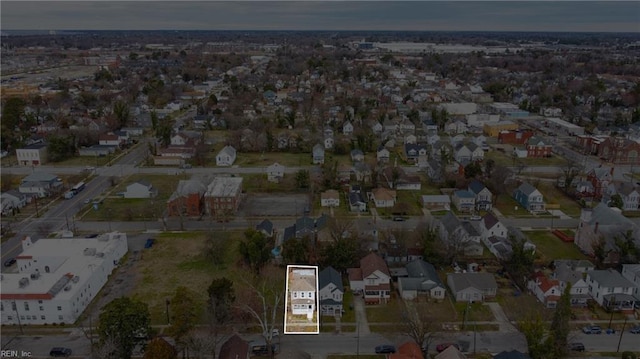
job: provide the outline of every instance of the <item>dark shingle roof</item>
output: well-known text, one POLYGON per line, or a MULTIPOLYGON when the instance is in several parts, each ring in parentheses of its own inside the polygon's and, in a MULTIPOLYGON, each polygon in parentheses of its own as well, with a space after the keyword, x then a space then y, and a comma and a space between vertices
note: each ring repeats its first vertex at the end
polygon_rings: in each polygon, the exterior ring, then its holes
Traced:
POLYGON ((321 271, 319 274, 318 281, 319 285, 319 289, 325 288, 328 284, 332 283, 342 292, 344 292, 344 289, 341 276, 339 272, 335 269, 330 266, 321 271))

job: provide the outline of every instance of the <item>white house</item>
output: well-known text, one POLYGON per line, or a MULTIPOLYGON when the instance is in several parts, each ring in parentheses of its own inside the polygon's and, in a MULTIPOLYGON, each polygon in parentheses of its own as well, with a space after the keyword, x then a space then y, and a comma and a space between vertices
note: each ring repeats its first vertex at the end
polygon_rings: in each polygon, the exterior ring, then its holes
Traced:
POLYGON ((562 294, 560 283, 558 280, 549 278, 541 272, 536 272, 532 278, 528 281, 527 286, 530 292, 533 293, 536 298, 548 308, 555 308, 562 294))
POLYGON ((346 121, 343 125, 343 126, 342 130, 344 135, 352 135, 354 130, 354 128, 351 122, 350 121, 346 121))
POLYGON ((335 142, 333 137, 325 137, 323 142, 325 150, 331 149, 335 146, 334 145, 335 142))
POLYGON ((22 239, 22 253, 16 257, 17 263, 17 272, 2 273, 2 289, 0 295, 2 323, 6 325, 33 325, 74 324, 102 288, 121 259, 128 251, 126 234, 115 232, 100 235, 95 238, 44 238, 33 243, 29 236, 22 239))
POLYGON ((235 162, 237 154, 235 148, 231 146, 227 145, 217 154, 216 159, 216 165, 219 166, 230 166, 235 162))
POLYGON ((624 277, 635 285, 634 294, 635 298, 640 298, 640 264, 623 264, 622 266, 623 268, 621 273, 624 277))
POLYGON ((300 269, 292 268, 289 278, 288 288, 290 295, 290 307, 293 315, 304 315, 308 319, 312 319, 317 307, 316 286, 317 285, 316 280, 315 269, 300 269))
POLYGON ((323 164, 325 159, 325 153, 324 148, 321 144, 317 144, 313 147, 312 152, 313 160, 313 164, 323 164))
POLYGON ((7 216, 13 213, 26 205, 28 199, 27 195, 20 192, 16 190, 10 190, 0 194, 0 209, 3 216, 7 216))
MULTIPOLYGON (((483 239, 483 243, 488 238, 493 236, 497 237, 506 238, 508 235, 508 231, 506 226, 501 222, 490 212, 489 212, 482 217, 479 227, 481 231, 481 235, 483 239)), ((489 244, 485 242, 486 245, 489 246, 489 244)))
POLYGON ((572 307, 586 307, 590 298, 589 291, 589 287, 584 278, 584 273, 588 270, 594 270, 595 268, 593 264, 585 260, 555 260, 554 265, 555 269, 553 273, 553 278, 559 280, 560 284, 561 293, 563 293, 568 285, 571 285, 570 292, 570 302, 572 307), (585 267, 580 263, 586 263, 585 267))
POLYGON ((456 301, 461 302, 482 302, 486 299, 495 297, 497 292, 497 284, 493 275, 494 274, 483 272, 474 272, 472 273, 449 273, 447 276, 447 283, 453 294, 456 301))
POLYGON ((377 161, 380 163, 388 163, 390 158, 390 154, 389 150, 383 147, 380 147, 377 152, 377 161))
POLYGON ((268 181, 271 182, 278 183, 284 178, 285 168, 284 166, 276 162, 266 168, 267 176, 268 181))
POLYGON ((16 149, 16 155, 18 164, 22 166, 38 166, 43 164, 47 162, 47 145, 43 143, 39 143, 26 146, 22 148, 16 149))
POLYGON ((377 208, 384 208, 393 207, 397 198, 395 190, 391 190, 386 188, 374 188, 371 193, 372 198, 377 208))
POLYGON ((157 190, 153 188, 152 184, 146 181, 139 181, 128 185, 124 194, 124 198, 149 198, 157 196, 157 190))
POLYGON ((594 300, 601 306, 606 309, 611 309, 620 310, 624 312, 632 312, 635 300, 634 294, 635 284, 631 282, 620 273, 612 269, 605 270, 595 270, 586 272, 586 281, 589 288, 589 293, 594 300))
POLYGON ((322 315, 335 316, 342 316, 344 288, 340 273, 332 267, 330 266, 321 271, 318 276, 319 288, 320 311, 322 315))
POLYGON ((321 206, 324 207, 338 207, 340 204, 340 197, 338 191, 331 189, 321 193, 321 206))
POLYGON ((398 277, 398 291, 402 298, 410 300, 420 297, 425 297, 431 299, 439 300, 444 299, 446 292, 446 288, 440 279, 433 265, 420 259, 410 262, 406 265, 407 277, 398 277))
POLYGON ((486 186, 481 182, 477 180, 473 180, 468 186, 468 190, 475 195, 475 209, 479 211, 490 211, 492 207, 492 194, 486 186))
POLYGON ((471 192, 467 190, 456 190, 452 195, 452 202, 458 211, 463 212, 470 212, 474 209, 475 205, 475 195, 471 192))

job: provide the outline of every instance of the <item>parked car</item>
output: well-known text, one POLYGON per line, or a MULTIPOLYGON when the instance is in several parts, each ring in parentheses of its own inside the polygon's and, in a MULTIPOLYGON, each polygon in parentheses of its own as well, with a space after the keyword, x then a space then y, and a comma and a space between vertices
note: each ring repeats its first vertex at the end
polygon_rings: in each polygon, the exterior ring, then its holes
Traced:
POLYGON ((4 263, 4 266, 7 267, 11 267, 12 265, 16 263, 16 258, 9 258, 11 259, 7 259, 4 263))
POLYGON ((583 328, 582 331, 585 334, 601 334, 602 332, 602 330, 600 326, 594 325, 590 325, 583 328))
POLYGON ((636 326, 635 326, 630 329, 630 332, 634 334, 640 334, 640 325, 636 326))
POLYGON ((436 347, 436 351, 440 353, 441 352, 447 349, 448 347, 453 346, 457 348, 459 350, 460 348, 458 344, 452 343, 448 342, 450 343, 442 343, 437 345, 436 347))
POLYGON ((396 216, 398 217, 394 217, 393 220, 394 221, 402 222, 406 220, 405 219, 404 217, 396 216))
POLYGON ((67 357, 71 356, 72 352, 71 348, 55 347, 51 349, 50 354, 51 357, 67 357))
POLYGON ((572 351, 577 351, 581 352, 585 351, 585 347, 583 343, 577 342, 571 342, 573 343, 569 343, 569 349, 572 351))
POLYGON ((150 238, 148 239, 147 239, 145 243, 144 248, 147 249, 152 247, 155 241, 155 239, 154 238, 150 238))
POLYGON ((395 346, 391 345, 380 345, 375 347, 375 353, 378 354, 392 354, 396 352, 396 350, 395 346))
POLYGON ((99 236, 99 234, 95 233, 91 233, 93 234, 89 234, 84 237, 86 238, 95 238, 99 236))

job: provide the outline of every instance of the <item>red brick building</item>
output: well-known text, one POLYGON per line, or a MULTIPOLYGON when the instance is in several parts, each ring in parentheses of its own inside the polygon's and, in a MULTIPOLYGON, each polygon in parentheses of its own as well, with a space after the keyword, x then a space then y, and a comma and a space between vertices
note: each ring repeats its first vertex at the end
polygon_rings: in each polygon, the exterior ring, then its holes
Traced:
POLYGON ((526 150, 527 148, 527 157, 530 158, 551 157, 552 153, 553 145, 544 142, 542 138, 534 136, 527 141, 526 150))
POLYGON ((208 185, 205 195, 205 202, 206 212, 213 217, 224 217, 234 215, 239 206, 242 189, 243 178, 239 177, 215 177, 213 181, 208 185))
POLYGON ((172 217, 185 216, 193 217, 201 215, 204 207, 204 195, 206 191, 206 186, 198 180, 181 180, 178 184, 177 190, 172 195, 167 203, 168 216, 172 217))
POLYGON ((517 130, 515 131, 503 131, 498 134, 498 142, 504 144, 520 144, 520 145, 524 144, 534 135, 533 131, 527 130, 517 130))
POLYGON ((597 136, 578 136, 576 140, 577 145, 582 148, 584 153, 594 155, 608 162, 619 164, 623 164, 636 165, 640 164, 640 143, 624 138, 619 137, 597 136))

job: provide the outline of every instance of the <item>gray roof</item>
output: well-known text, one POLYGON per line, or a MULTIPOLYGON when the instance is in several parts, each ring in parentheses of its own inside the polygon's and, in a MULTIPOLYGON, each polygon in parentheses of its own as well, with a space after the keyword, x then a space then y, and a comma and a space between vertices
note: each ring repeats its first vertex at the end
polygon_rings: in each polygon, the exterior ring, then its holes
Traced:
POLYGON ((483 183, 477 180, 473 180, 468 186, 469 191, 474 192, 472 193, 478 194, 486 187, 483 183))
POLYGON ((22 182, 49 182, 54 181, 58 179, 57 175, 41 172, 35 172, 31 174, 22 179, 22 182))
POLYGON ((425 203, 451 203, 450 197, 446 195, 423 195, 422 198, 422 202, 425 203))
POLYGON ((527 182, 523 182, 518 188, 518 190, 528 196, 532 194, 532 193, 536 191, 536 188, 527 182))
POLYGON ((328 284, 333 283, 340 291, 344 293, 344 289, 341 276, 339 272, 335 269, 330 266, 321 271, 318 276, 318 281, 319 289, 325 288, 328 284))
POLYGON ((440 219, 440 221, 448 233, 453 233, 456 229, 460 227, 460 221, 457 217, 453 212, 449 211, 440 219))
POLYGON ((591 217, 587 222, 591 224, 599 223, 599 226, 616 225, 626 224, 635 227, 635 224, 630 220, 619 212, 609 207, 605 204, 601 202, 591 211, 591 217))
POLYGON ((437 283, 442 284, 438 275, 433 265, 421 259, 410 261, 406 266, 408 277, 415 278, 425 279, 429 279, 437 283))
POLYGON ((263 221, 256 226, 256 230, 261 231, 263 231, 269 234, 271 234, 273 231, 273 224, 270 220, 266 219, 263 220, 263 221))
POLYGON ((612 269, 608 269, 606 270, 600 270, 588 271, 587 275, 599 284, 600 286, 609 288, 622 287, 622 288, 635 287, 635 285, 627 279, 623 277, 620 273, 612 269))
POLYGON ((497 284, 493 275, 494 274, 483 272, 478 273, 449 273, 447 278, 451 278, 454 288, 451 289, 457 292, 469 288, 473 288, 482 290, 492 288, 497 288, 497 284))
POLYGON ((468 221, 465 221, 461 223, 462 226, 469 236, 474 237, 476 237, 480 235, 477 229, 468 221))
POLYGON ((458 190, 454 192, 454 196, 461 198, 475 198, 475 196, 473 192, 466 190, 458 190))

